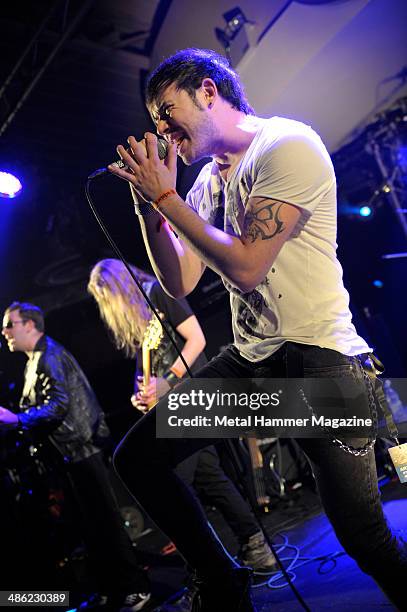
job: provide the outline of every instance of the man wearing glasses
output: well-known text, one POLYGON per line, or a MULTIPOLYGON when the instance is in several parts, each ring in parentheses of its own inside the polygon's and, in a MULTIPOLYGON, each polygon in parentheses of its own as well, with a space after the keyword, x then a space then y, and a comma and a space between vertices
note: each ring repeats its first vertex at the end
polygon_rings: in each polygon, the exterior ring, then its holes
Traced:
POLYGON ((124 527, 110 483, 102 452, 109 440, 109 433, 102 410, 85 375, 74 358, 66 349, 44 333, 44 317, 41 309, 33 304, 14 302, 5 311, 1 330, 11 352, 25 352, 28 358, 25 370, 25 380, 18 414, 0 406, 0 426, 19 428, 20 432, 34 431, 47 436, 61 455, 82 515, 84 531, 83 535, 96 579, 95 587, 99 590, 103 587, 106 597, 96 596, 85 604, 83 609, 102 608, 104 603, 121 612, 135 612, 142 609, 150 598, 150 585, 145 572, 137 565, 132 546, 124 527))

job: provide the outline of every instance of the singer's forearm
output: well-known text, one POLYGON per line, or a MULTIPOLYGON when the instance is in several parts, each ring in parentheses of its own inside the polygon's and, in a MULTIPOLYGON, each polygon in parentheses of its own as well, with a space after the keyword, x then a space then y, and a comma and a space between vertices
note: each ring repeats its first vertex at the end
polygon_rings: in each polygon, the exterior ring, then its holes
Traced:
POLYGON ((238 236, 231 235, 209 224, 203 219, 176 194, 173 194, 157 207, 181 238, 202 261, 232 285, 244 293, 250 293, 263 281, 283 246, 297 224, 301 213, 295 205, 259 196, 248 199, 244 215, 239 221, 240 231, 238 236))
POLYGON ((156 276, 165 291, 173 297, 178 299, 187 295, 193 290, 199 281, 205 268, 203 263, 182 240, 178 239, 160 214, 152 214, 139 218, 144 241, 149 259, 156 276))
POLYGON ((122 169, 108 166, 113 173, 129 182, 135 192, 147 202, 152 202, 157 210, 162 214, 174 229, 178 238, 171 235, 170 230, 157 231, 157 214, 148 215, 141 221, 144 226, 144 237, 152 265, 163 287, 176 298, 188 294, 195 286, 202 274, 202 262, 218 273, 233 286, 245 293, 253 291, 266 277, 279 252, 297 224, 302 211, 293 204, 260 196, 249 197, 244 212, 238 219, 239 226, 238 235, 231 235, 211 225, 200 217, 193 209, 189 207, 175 191, 176 177, 176 155, 175 146, 169 146, 167 159, 163 162, 158 159, 156 139, 153 135, 146 135, 146 150, 130 136, 129 140, 133 157, 122 147, 118 146, 118 151, 127 167, 122 169))
POLYGON ((167 199, 160 209, 161 213, 168 221, 180 238, 180 243, 185 245, 203 262, 233 285, 244 291, 252 289, 245 286, 249 277, 252 284, 252 271, 257 267, 252 254, 248 252, 240 238, 232 236, 208 224, 177 195, 167 199))

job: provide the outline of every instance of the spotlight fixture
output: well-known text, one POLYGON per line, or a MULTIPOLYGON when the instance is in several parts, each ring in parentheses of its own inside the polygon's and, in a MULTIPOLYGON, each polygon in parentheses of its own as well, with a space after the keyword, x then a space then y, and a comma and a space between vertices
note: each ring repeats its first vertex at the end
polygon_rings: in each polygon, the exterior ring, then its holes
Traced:
POLYGON ((238 6, 226 12, 222 15, 226 22, 225 29, 215 28, 215 33, 217 40, 221 43, 224 48, 231 65, 235 67, 239 62, 249 47, 249 43, 244 25, 248 23, 254 23, 247 19, 243 12, 238 6))
POLYGON ((12 198, 16 197, 20 194, 22 189, 22 185, 19 179, 11 173, 0 171, 0 198, 12 198))
POLYGON ((235 8, 229 11, 224 13, 223 16, 226 22, 226 26, 224 31, 229 40, 233 40, 237 35, 241 29, 248 21, 242 11, 239 7, 235 7, 235 8))

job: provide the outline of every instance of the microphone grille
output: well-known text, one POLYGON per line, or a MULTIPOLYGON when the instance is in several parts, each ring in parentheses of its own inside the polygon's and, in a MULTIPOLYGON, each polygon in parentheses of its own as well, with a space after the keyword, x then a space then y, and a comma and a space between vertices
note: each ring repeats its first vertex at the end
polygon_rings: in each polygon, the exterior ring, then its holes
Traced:
POLYGON ((161 138, 160 137, 157 141, 158 154, 160 159, 164 159, 167 155, 168 149, 168 145, 167 141, 161 138))

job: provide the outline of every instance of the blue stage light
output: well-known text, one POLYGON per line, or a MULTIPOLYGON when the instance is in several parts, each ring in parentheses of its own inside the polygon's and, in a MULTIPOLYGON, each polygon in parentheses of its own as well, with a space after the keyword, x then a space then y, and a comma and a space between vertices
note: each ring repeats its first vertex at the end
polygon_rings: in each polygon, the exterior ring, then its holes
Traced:
POLYGON ((373 281, 373 286, 377 288, 382 288, 383 286, 383 282, 381 280, 377 279, 373 281))
POLYGON ((368 206, 363 206, 359 208, 359 214, 363 217, 368 217, 372 215, 372 209, 368 206))
POLYGON ((0 197, 5 198, 13 198, 17 196, 21 193, 22 189, 22 185, 18 178, 12 174, 4 171, 0 171, 0 197))

